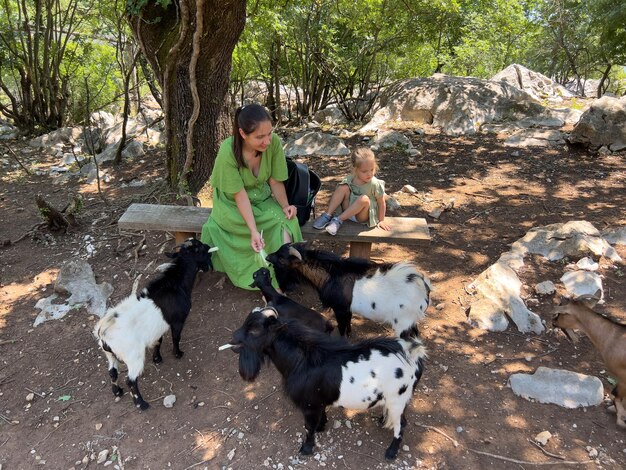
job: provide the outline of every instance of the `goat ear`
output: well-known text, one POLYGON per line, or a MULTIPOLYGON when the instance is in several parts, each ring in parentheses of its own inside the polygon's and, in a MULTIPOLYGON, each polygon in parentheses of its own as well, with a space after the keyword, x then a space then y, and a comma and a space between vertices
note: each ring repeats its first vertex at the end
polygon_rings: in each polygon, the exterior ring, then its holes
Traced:
POLYGON ((297 249, 290 245, 288 253, 293 256, 297 258, 301 261, 302 261, 302 257, 301 253, 297 249))

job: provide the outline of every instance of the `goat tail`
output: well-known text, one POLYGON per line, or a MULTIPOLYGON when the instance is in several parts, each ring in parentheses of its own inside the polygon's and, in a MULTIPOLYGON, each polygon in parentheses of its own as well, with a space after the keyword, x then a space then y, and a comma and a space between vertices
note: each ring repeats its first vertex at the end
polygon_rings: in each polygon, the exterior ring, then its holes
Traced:
POLYGON ((95 326, 93 332, 95 338, 100 341, 103 341, 107 331, 115 324, 118 316, 115 312, 108 312, 105 316, 98 321, 95 326))

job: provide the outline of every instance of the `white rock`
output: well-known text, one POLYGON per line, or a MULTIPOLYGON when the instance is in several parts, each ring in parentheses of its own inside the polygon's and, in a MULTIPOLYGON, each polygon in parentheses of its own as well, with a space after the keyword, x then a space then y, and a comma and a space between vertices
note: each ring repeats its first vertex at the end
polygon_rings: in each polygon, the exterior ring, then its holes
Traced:
POLYGON ((228 460, 232 460, 233 459, 235 455, 236 449, 233 448, 233 449, 228 452, 227 456, 228 460))
POLYGON ((403 445, 402 450, 405 452, 409 452, 410 450, 409 446, 407 445, 403 445))
POLYGON ((537 284, 534 288, 536 293, 540 295, 550 295, 556 292, 556 287, 552 281, 547 280, 537 284))
POLYGON ((459 426, 456 428, 456 432, 458 433, 462 433, 463 431, 463 427, 459 426))
POLYGON ((34 399, 34 393, 30 393, 26 396, 26 400, 29 402, 33 401, 34 399))
POLYGON ((543 431, 536 435, 534 439, 537 443, 543 446, 545 446, 550 439, 551 439, 552 435, 549 431, 543 431))
POLYGON ((599 264, 588 257, 584 257, 577 262, 576 265, 579 269, 589 271, 597 271, 599 267, 599 264))
POLYGON ((573 408, 598 405, 603 402, 604 394, 602 382, 598 378, 564 370, 539 367, 533 375, 519 373, 510 375, 509 384, 515 394, 529 400, 535 400, 541 403, 551 403, 567 408, 573 408))
POLYGON ((583 297, 587 298, 590 297, 601 300, 603 299, 603 289, 601 277, 595 273, 584 271, 566 272, 560 279, 571 297, 575 299, 583 297))
POLYGON ((337 429, 341 427, 341 421, 339 420, 335 420, 333 424, 333 429, 337 429))
POLYGON ((409 184, 403 186, 402 191, 406 193, 414 194, 417 192, 416 188, 411 185, 407 185, 409 184))
POLYGON ((172 408, 174 404, 176 401, 176 396, 173 394, 166 396, 163 400, 163 405, 167 408, 172 408))
POLYGON ((350 420, 346 420, 345 423, 346 427, 350 429, 352 429, 352 424, 350 420))
POLYGON ((101 464, 105 462, 106 461, 109 454, 109 450, 107 449, 100 451, 97 457, 97 464, 101 464))

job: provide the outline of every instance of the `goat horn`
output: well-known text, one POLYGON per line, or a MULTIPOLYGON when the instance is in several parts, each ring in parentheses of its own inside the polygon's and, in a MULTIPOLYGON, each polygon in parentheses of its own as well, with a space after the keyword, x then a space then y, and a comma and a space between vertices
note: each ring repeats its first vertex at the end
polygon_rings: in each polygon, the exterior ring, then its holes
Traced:
POLYGON ((220 351, 230 348, 231 348, 235 345, 231 344, 225 344, 221 346, 217 349, 220 351))
POLYGON ((300 252, 296 249, 290 245, 288 253, 296 257, 301 261, 302 261, 302 256, 300 252))
POLYGON ((212 253, 219 250, 219 247, 216 246, 211 248, 207 251, 210 253, 212 253))

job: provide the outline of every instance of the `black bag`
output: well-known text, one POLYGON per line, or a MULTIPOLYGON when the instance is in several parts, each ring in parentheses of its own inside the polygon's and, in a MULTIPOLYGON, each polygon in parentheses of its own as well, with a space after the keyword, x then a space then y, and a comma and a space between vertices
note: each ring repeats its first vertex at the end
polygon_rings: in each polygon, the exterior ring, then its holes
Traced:
POLYGON ((309 219, 315 204, 315 198, 321 186, 321 181, 318 175, 309 169, 305 164, 293 161, 291 158, 287 158, 288 178, 285 184, 286 193, 289 203, 297 208, 297 216, 300 226, 304 225, 309 219))

